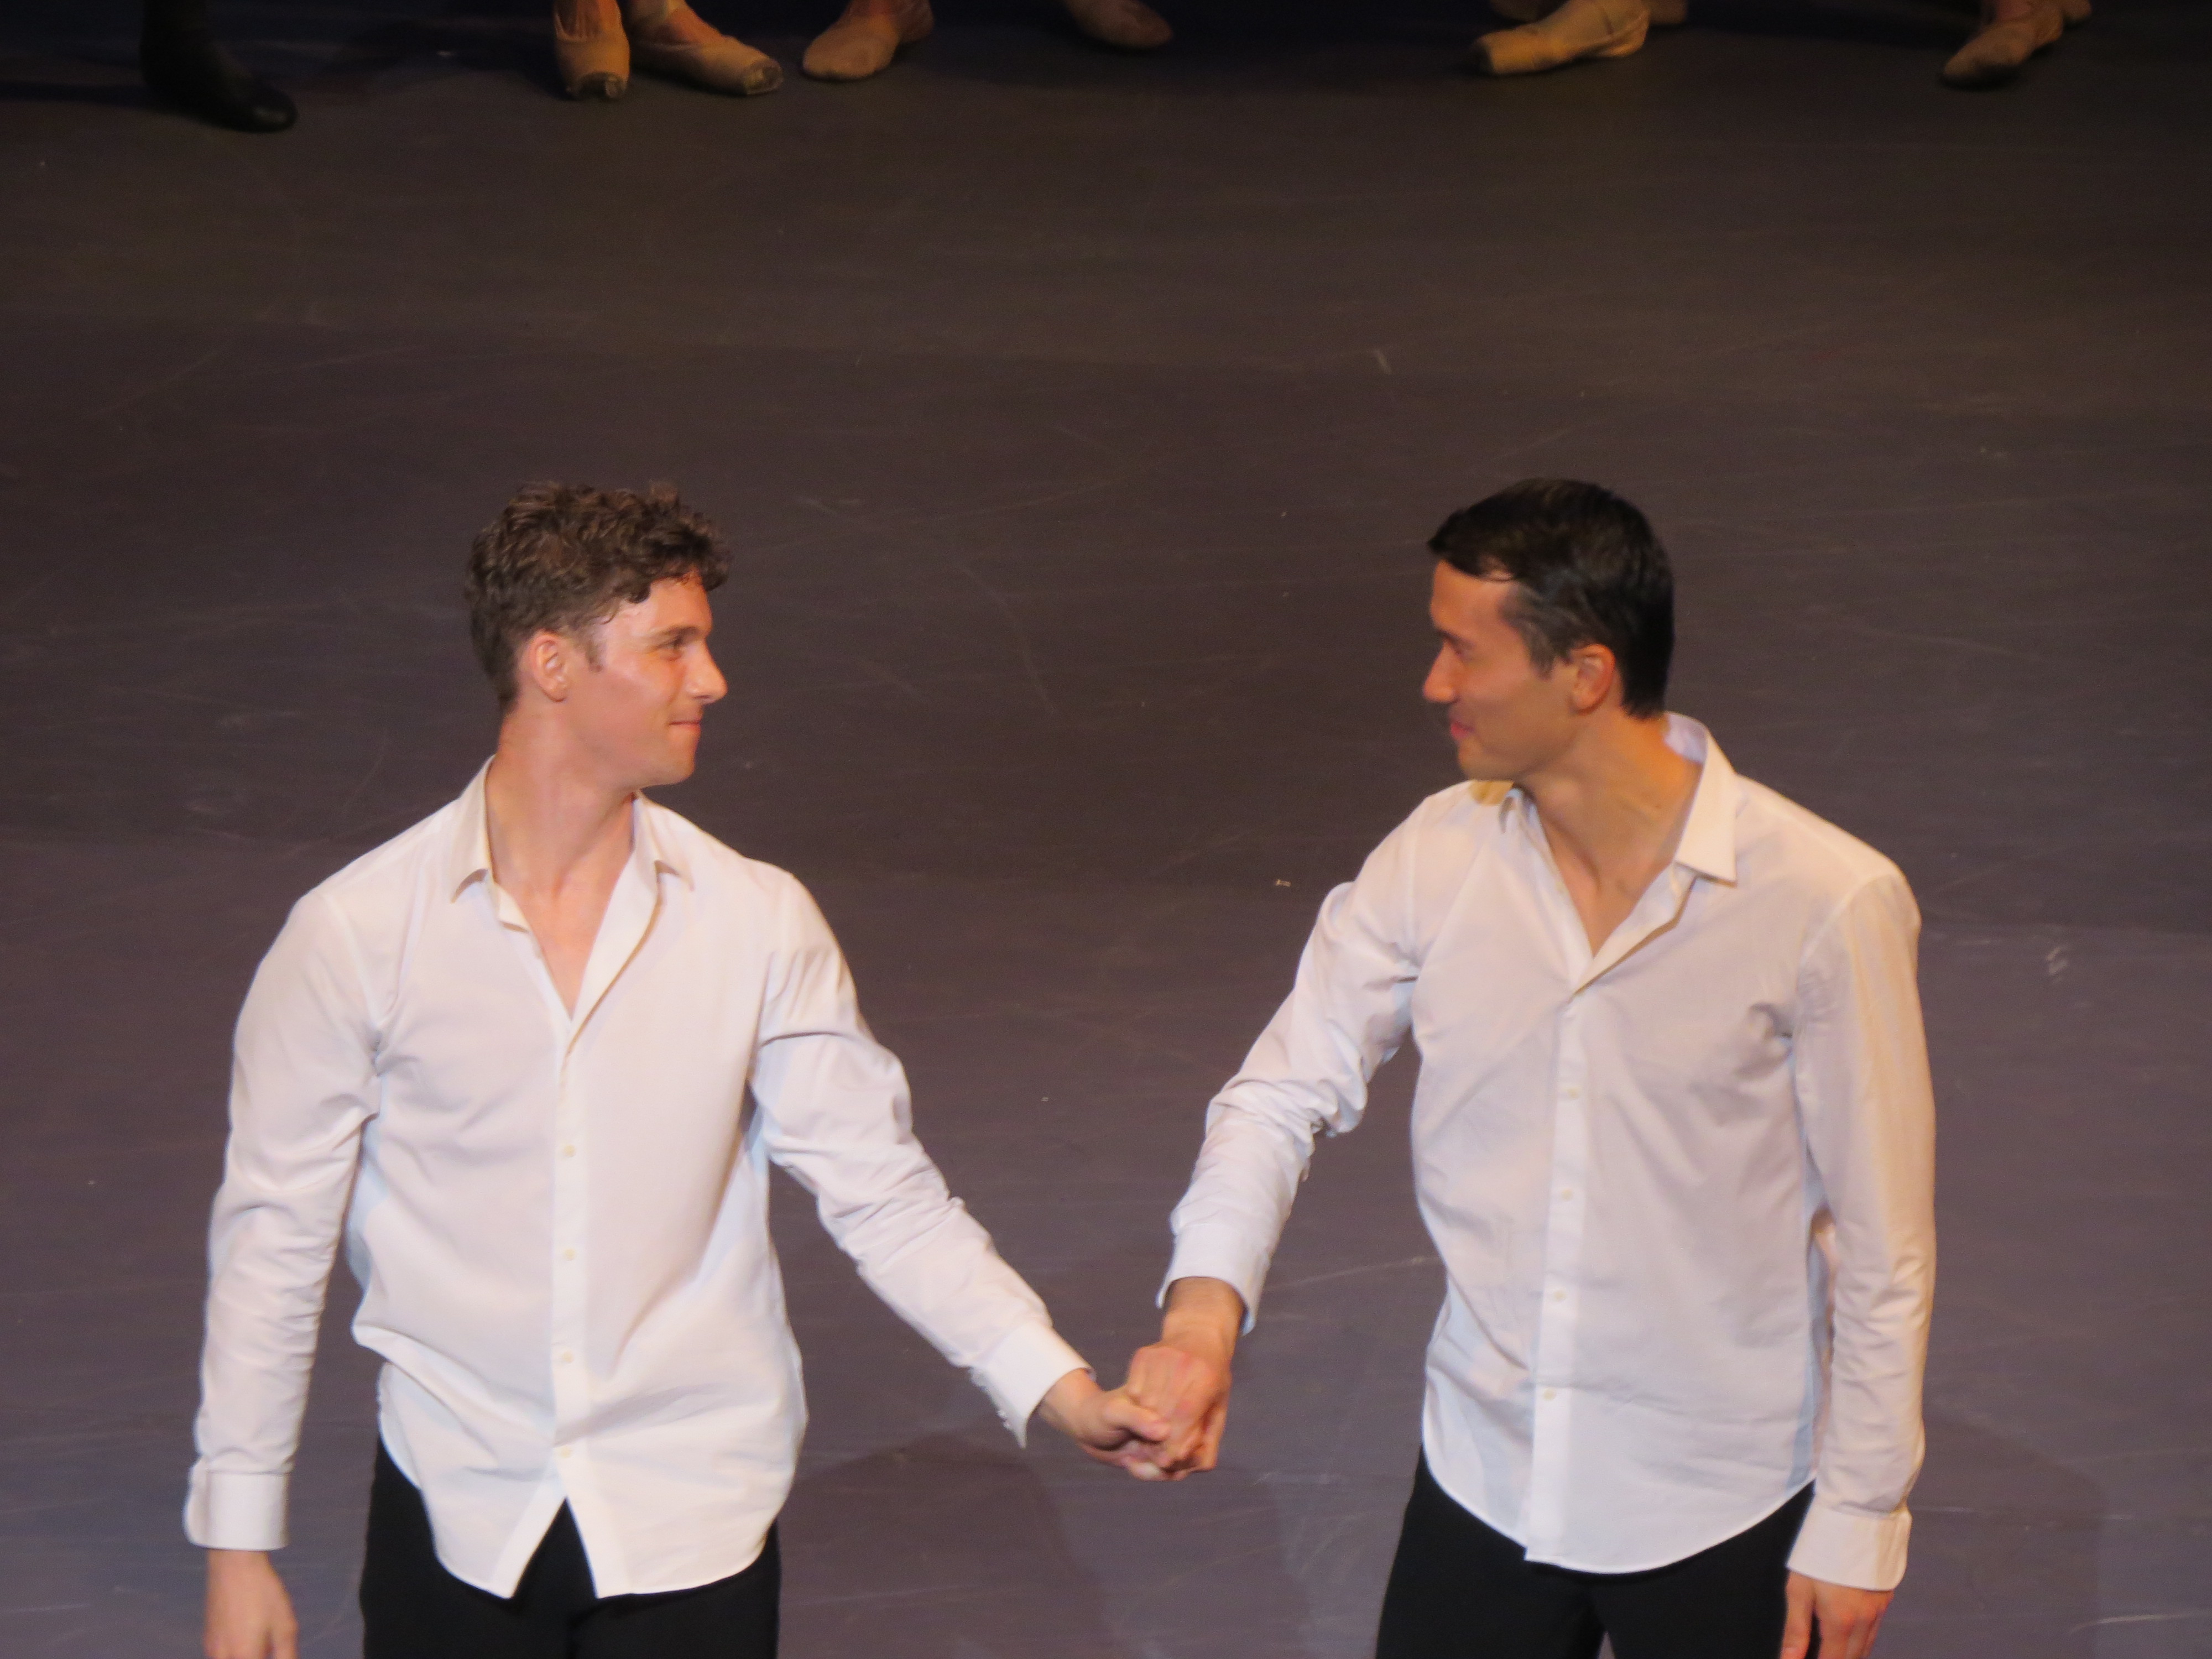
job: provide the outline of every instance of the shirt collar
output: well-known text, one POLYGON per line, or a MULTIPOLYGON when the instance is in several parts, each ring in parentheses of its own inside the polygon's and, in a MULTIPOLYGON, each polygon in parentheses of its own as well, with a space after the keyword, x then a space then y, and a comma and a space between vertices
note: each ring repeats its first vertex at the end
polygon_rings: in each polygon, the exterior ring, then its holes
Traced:
MULTIPOLYGON (((1665 738, 1672 749, 1702 769, 1673 861, 1711 879, 1733 884, 1735 878, 1735 821, 1740 794, 1737 775, 1706 727, 1685 715, 1669 714, 1665 738)), ((1472 786, 1477 799, 1486 805, 1516 806, 1533 823, 1534 803, 1522 788, 1502 782, 1477 781, 1472 786)))
POLYGON ((1734 884, 1736 863, 1735 824, 1740 793, 1736 774, 1705 726, 1684 715, 1668 714, 1667 740, 1678 754, 1701 765, 1701 773, 1677 847, 1675 862, 1711 879, 1734 884))
MULTIPOLYGON (((465 887, 478 877, 489 878, 492 867, 485 787, 489 763, 487 760, 455 803, 458 811, 445 889, 449 899, 457 899, 465 887)), ((649 884, 659 870, 666 869, 689 886, 694 884, 690 868, 681 848, 663 831, 655 814, 646 811, 647 799, 641 793, 634 798, 629 872, 649 884)))

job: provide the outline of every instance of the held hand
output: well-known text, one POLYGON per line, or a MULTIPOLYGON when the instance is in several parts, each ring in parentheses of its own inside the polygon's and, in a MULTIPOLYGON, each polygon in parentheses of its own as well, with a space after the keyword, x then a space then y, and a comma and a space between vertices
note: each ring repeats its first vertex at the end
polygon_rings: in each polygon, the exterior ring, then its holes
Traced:
POLYGON ((289 1598, 266 1553, 211 1549, 207 1552, 208 1580, 204 1639, 206 1659, 298 1659, 298 1624, 289 1598))
POLYGON ((1806 1659, 1816 1623, 1820 1637, 1819 1659, 1864 1659, 1871 1653, 1880 1624, 1894 1593, 1869 1590, 1819 1581, 1791 1571, 1786 1581, 1787 1616, 1780 1659, 1806 1659))
POLYGON ((1074 1370, 1062 1376, 1039 1402, 1039 1415, 1081 1446, 1094 1460, 1127 1469, 1144 1479, 1158 1478, 1149 1471, 1170 1426, 1165 1418, 1131 1399, 1127 1389, 1103 1391, 1087 1370, 1074 1370))
POLYGON ((1137 1401, 1166 1415, 1171 1426, 1164 1443, 1152 1452, 1152 1470, 1131 1469, 1141 1478, 1178 1480, 1216 1467, 1231 1389, 1231 1363, 1244 1312, 1242 1297, 1224 1281, 1203 1278, 1177 1280, 1170 1289, 1160 1341, 1136 1352, 1125 1387, 1137 1401))

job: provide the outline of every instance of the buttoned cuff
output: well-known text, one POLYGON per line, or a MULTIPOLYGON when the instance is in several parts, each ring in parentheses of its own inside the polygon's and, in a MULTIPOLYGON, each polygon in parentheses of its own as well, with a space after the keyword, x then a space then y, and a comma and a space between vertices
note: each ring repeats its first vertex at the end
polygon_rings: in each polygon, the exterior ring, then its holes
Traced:
POLYGON ((1817 1487, 1788 1562, 1790 1570, 1821 1582, 1875 1591, 1893 1590, 1905 1574, 1911 1522, 1910 1513, 1902 1507, 1890 1515, 1875 1516, 1824 1504, 1817 1487))
POLYGON ((201 1463, 191 1471, 185 1513, 185 1529, 191 1543, 206 1548, 252 1551, 279 1550, 288 1543, 285 1520, 289 1474, 212 1471, 201 1463))
POLYGON ((1082 1357, 1047 1323, 1042 1322, 1018 1325, 1010 1331, 969 1374, 991 1399, 1002 1419, 1018 1443, 1025 1446, 1028 1424, 1039 1402, 1060 1379, 1073 1371, 1091 1370, 1082 1357))
POLYGON ((1156 1305, 1164 1305, 1169 1290, 1176 1280, 1187 1278, 1211 1278, 1227 1283, 1239 1293, 1245 1309, 1242 1331, 1249 1334, 1255 1323, 1261 1294, 1271 1261, 1272 1251, 1238 1240, 1231 1231, 1194 1226, 1178 1236, 1171 1263, 1156 1298, 1156 1305))

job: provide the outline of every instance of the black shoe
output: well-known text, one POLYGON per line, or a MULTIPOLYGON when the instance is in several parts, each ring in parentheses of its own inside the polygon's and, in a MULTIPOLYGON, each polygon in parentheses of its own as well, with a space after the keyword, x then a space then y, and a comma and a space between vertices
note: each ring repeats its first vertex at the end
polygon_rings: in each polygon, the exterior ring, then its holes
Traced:
POLYGON ((252 74, 228 53, 206 28, 161 29, 149 27, 142 35, 141 67, 146 84, 156 94, 216 125, 246 132, 270 133, 290 128, 296 119, 296 107, 287 95, 252 74))

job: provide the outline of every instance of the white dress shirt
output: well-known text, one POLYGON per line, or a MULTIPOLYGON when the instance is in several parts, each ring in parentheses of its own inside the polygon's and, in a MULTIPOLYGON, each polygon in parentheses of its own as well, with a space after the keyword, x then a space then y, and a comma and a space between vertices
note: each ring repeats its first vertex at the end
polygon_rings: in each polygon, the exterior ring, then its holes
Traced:
POLYGON ((1902 1577, 1910 1521, 1905 1503, 1922 1458, 1920 1396, 1933 1274, 1932 1102, 1916 985, 1917 908, 1898 869, 1868 847, 1733 769, 1701 726, 1674 716, 1668 740, 1703 769, 1673 862, 1595 955, 1526 794, 1501 785, 1458 785, 1425 800, 1323 904, 1290 996, 1211 1110, 1194 1182, 1174 1216, 1176 1248, 1170 1276, 1223 1279, 1254 1308, 1317 1129, 1345 1133, 1360 1120, 1368 1079, 1411 1030, 1423 1061, 1412 1119, 1418 1200, 1446 1270, 1447 1296, 1428 1351, 1423 1443, 1434 1478, 1458 1503, 1541 1562, 1607 1573, 1669 1565, 1740 1533, 1816 1484, 1790 1565, 1813 1577, 1879 1590, 1902 1577))
POLYGON ((340 1233, 363 1293, 354 1334, 380 1356, 380 1430, 396 1462, 425 1495, 441 1561, 469 1583, 508 1595, 562 1503, 571 1506, 600 1595, 675 1591, 734 1574, 755 1559, 790 1487, 805 1409, 768 1222, 769 1164, 780 1164, 815 1194, 823 1222, 878 1295, 984 1388, 1016 1436, 1052 1383, 1082 1364, 915 1139, 902 1067, 868 1033, 830 930, 795 878, 738 854, 678 816, 641 798, 633 810, 631 856, 613 891, 570 1014, 519 908, 492 878, 482 773, 459 800, 336 875, 301 899, 254 979, 238 1026, 227 1172, 214 1209, 203 1395, 185 1522, 196 1544, 253 1550, 277 1547, 321 1302, 340 1233))

